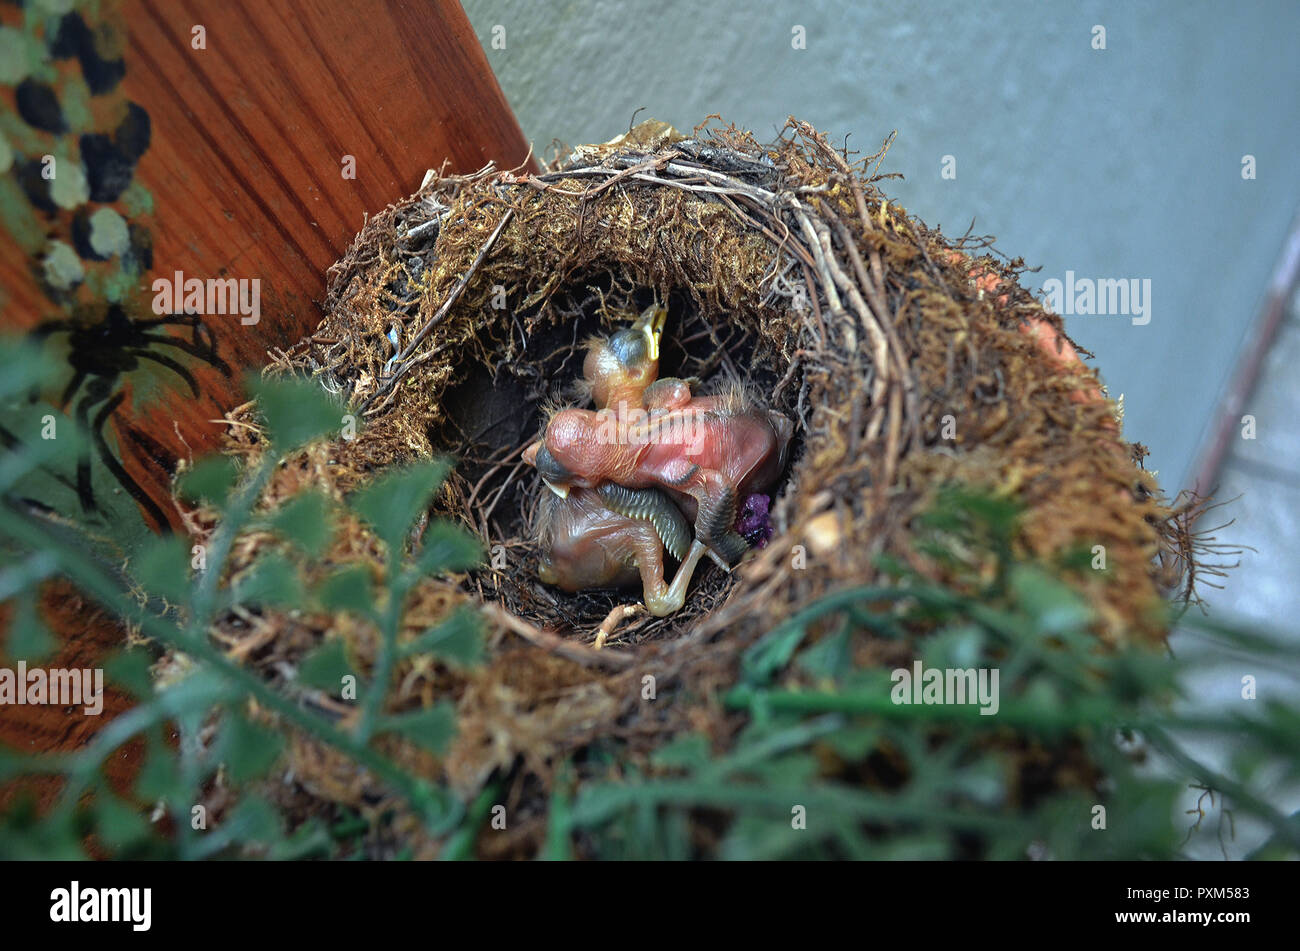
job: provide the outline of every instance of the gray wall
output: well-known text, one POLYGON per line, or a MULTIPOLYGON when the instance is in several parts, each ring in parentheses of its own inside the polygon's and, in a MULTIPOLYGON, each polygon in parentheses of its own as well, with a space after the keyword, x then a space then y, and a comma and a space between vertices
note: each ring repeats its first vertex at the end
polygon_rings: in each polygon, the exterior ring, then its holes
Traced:
POLYGON ((1235 355, 1256 312, 1300 193, 1300 56, 1300 2, 861 2, 724 2, 720 0, 462 0, 525 134, 542 150, 555 137, 573 144, 602 141, 626 129, 635 109, 687 129, 712 111, 769 139, 791 113, 868 153, 894 128, 900 135, 883 168, 906 175, 885 189, 913 213, 955 235, 975 220, 976 233, 996 233, 1001 250, 1043 268, 1030 284, 1066 276, 1151 279, 1153 319, 1143 327, 1124 317, 1068 317, 1069 333, 1094 353, 1112 393, 1126 395, 1126 435, 1149 445, 1166 489, 1177 489, 1186 478, 1235 355), (1256 158, 1257 179, 1242 180, 1244 154, 1256 158), (956 180, 940 177, 944 155, 956 158, 956 180), (1106 50, 1093 50, 1093 25, 1106 27, 1106 50), (806 49, 792 49, 793 26, 806 28, 806 49), (491 48, 495 25, 505 27, 505 49, 491 48))

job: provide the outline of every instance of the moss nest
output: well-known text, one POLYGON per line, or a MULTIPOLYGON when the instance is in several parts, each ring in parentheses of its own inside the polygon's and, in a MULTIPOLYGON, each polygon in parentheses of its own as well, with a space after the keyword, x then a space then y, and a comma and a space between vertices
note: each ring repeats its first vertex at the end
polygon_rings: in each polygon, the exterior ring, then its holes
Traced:
MULTIPOLYGON (((558 764, 598 738, 614 739, 636 761, 686 729, 704 733, 722 745, 744 719, 723 709, 718 694, 735 681, 740 652, 813 599, 847 586, 889 582, 881 555, 940 583, 962 584, 950 563, 912 544, 917 520, 952 485, 1014 500, 1024 510, 1014 542, 1017 555, 1054 564, 1094 608, 1098 647, 1163 638, 1168 595, 1184 590, 1195 567, 1185 505, 1168 502, 1141 464, 1142 449, 1123 440, 1116 408, 1053 316, 1020 284, 1023 262, 996 257, 987 239, 946 239, 885 198, 877 155, 855 160, 793 118, 770 146, 731 126, 701 125, 688 137, 650 121, 603 145, 571 149, 539 174, 486 168, 468 176, 431 172, 418 192, 370 219, 330 275, 324 317, 315 333, 273 357, 267 372, 308 374, 344 397, 363 423, 353 439, 314 444, 278 469, 261 504, 271 508, 306 485, 340 497, 391 464, 442 453, 458 463, 430 513, 456 519, 481 537, 491 563, 464 576, 426 579, 411 597, 402 634, 413 638, 461 604, 482 610, 488 622, 488 660, 465 671, 419 656, 402 661, 395 675, 394 710, 454 702, 459 732, 445 758, 388 737, 386 751, 411 769, 470 797, 491 778, 504 782, 514 810, 511 831, 480 847, 501 854, 528 854, 543 837, 545 798, 558 764), (635 617, 620 624, 602 651, 590 645, 610 609, 637 599, 629 593, 567 594, 540 584, 531 527, 541 483, 520 454, 542 431, 548 408, 580 399, 581 343, 655 301, 668 304, 661 373, 700 379, 705 394, 738 384, 796 423, 793 459, 772 503, 773 538, 729 575, 704 561, 682 612, 665 618, 635 617), (1108 572, 1068 566, 1067 554, 1104 546, 1108 572), (674 701, 645 704, 641 692, 646 674, 674 701)), ((328 638, 342 638, 360 670, 373 661, 377 633, 366 624, 343 616, 269 610, 225 616, 212 634, 270 679, 286 678, 302 655, 328 638)), ((385 807, 384 791, 352 762, 296 737, 281 798, 302 814, 338 805, 374 811, 385 807)), ((360 523, 344 523, 324 560, 333 565, 359 561, 383 572, 380 546, 360 523)), ((225 451, 250 462, 264 450, 255 405, 231 412, 225 451)), ((861 665, 910 664, 915 648, 859 634, 853 650, 861 665)), ((244 571, 271 538, 249 532, 236 546, 230 571, 244 571)), ((211 531, 211 512, 187 510, 195 533, 211 531)))

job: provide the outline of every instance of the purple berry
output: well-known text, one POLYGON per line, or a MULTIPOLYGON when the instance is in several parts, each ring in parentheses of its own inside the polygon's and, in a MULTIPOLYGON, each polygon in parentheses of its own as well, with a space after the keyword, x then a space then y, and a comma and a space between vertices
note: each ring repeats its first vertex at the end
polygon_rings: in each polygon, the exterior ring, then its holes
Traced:
POLYGON ((772 534, 772 528, 769 517, 770 500, 767 495, 756 493, 747 496, 742 505, 736 523, 735 530, 744 537, 752 547, 760 548, 765 547, 772 534))

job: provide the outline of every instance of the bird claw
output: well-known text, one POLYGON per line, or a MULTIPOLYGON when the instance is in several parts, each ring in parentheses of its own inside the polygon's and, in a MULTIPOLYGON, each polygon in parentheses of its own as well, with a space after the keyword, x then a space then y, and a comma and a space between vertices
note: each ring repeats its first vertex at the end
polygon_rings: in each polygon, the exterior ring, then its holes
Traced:
POLYGON ((700 559, 708 550, 704 544, 697 539, 692 542, 689 551, 679 567, 670 585, 659 594, 646 593, 646 605, 652 615, 662 617, 670 615, 683 607, 688 586, 700 559))
POLYGON ((738 563, 749 549, 748 542, 732 529, 724 532, 709 536, 698 536, 708 547, 708 552, 714 561, 724 565, 729 572, 732 566, 738 563))
POLYGON ((731 573, 733 569, 731 565, 725 560, 713 549, 709 548, 706 553, 710 559, 727 573, 731 573))
POLYGON ((597 630, 593 646, 597 651, 602 648, 621 622, 646 610, 646 606, 639 604, 633 604, 619 605, 612 609, 597 630))

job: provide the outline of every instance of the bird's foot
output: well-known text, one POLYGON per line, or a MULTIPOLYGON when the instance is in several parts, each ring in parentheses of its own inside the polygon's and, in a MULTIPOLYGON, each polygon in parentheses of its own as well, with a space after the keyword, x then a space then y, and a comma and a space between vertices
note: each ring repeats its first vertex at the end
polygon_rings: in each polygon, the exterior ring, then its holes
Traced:
POLYGON ((736 565, 748 550, 749 546, 744 537, 731 530, 729 530, 706 539, 711 551, 715 552, 730 568, 736 565))
POLYGON ((696 539, 679 567, 670 585, 659 591, 653 592, 647 591, 645 597, 646 606, 653 616, 662 617, 675 613, 683 607, 688 586, 699 561, 708 550, 702 542, 696 539))
POLYGON ((736 520, 737 502, 735 489, 729 485, 723 485, 720 492, 700 500, 696 521, 696 537, 730 566, 736 564, 748 549, 748 542, 736 532, 733 526, 736 520))
POLYGON ((646 609, 642 604, 629 604, 627 605, 619 605, 612 609, 597 630, 593 647, 597 650, 602 649, 608 639, 622 622, 637 615, 646 609))

